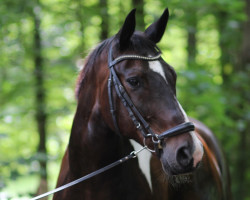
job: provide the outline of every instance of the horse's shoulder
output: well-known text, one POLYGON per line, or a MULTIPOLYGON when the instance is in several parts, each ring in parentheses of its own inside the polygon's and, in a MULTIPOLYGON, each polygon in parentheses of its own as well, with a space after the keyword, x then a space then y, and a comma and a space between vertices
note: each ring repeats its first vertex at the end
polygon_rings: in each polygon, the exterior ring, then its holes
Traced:
POLYGON ((221 148, 220 144, 215 135, 206 125, 199 121, 195 119, 191 118, 189 118, 195 125, 195 132, 201 139, 205 145, 207 149, 207 150, 211 151, 209 153, 216 157, 215 158, 219 166, 221 173, 223 173, 225 165, 225 160, 224 155, 221 148))
POLYGON ((215 157, 220 169, 220 175, 222 183, 222 189, 224 194, 223 195, 225 199, 231 199, 230 181, 228 165, 227 167, 226 162, 224 154, 220 145, 216 137, 212 131, 205 125, 201 122, 195 119, 191 118, 189 118, 195 125, 195 129, 196 133, 201 139, 201 141, 205 142, 205 144, 209 150, 215 157))
POLYGON ((59 175, 60 173, 59 179, 58 177, 57 187, 62 185, 63 183, 64 185, 65 179, 66 179, 69 172, 69 168, 68 155, 68 148, 67 148, 63 158, 62 160, 60 172, 59 175))
POLYGON ((215 152, 220 151, 222 151, 219 149, 221 149, 218 141, 215 135, 206 125, 199 121, 193 118, 189 118, 195 125, 195 130, 196 134, 202 138, 206 143, 211 150, 215 152))

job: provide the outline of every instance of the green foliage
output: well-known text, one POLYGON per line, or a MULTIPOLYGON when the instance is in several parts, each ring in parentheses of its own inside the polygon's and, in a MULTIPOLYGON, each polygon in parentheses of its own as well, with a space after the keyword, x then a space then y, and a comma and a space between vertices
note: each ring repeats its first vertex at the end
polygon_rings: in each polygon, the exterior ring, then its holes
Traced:
MULTIPOLYGON (((36 191, 39 179, 39 160, 48 159, 49 179, 49 188, 54 188, 60 165, 61 160, 67 144, 76 104, 74 93, 75 82, 78 72, 76 65, 80 63, 90 49, 100 41, 101 26, 102 20, 101 9, 97 0, 82 1, 54 0, 41 0, 39 7, 36 1, 22 0, 16 1, 2 0, 0 10, 0 122, 0 199, 2 194, 14 196, 28 196, 36 191), (48 116, 47 131, 48 129, 47 143, 48 155, 37 154, 38 136, 34 114, 35 110, 33 47, 34 26, 31 18, 36 11, 41 17, 42 52, 46 77, 45 83, 46 97, 46 112, 48 116), (19 191, 20 185, 30 185, 30 187, 22 187, 19 191)), ((184 2, 179 0, 165 1, 144 0, 144 20, 147 26, 158 17, 165 7, 169 7, 171 15, 166 34, 159 45, 163 52, 164 59, 177 70, 178 78, 177 83, 178 99, 189 115, 200 120, 213 130, 220 141, 230 164, 230 169, 233 175, 232 182, 235 199, 237 199, 237 170, 236 166, 239 153, 238 148, 240 137, 238 133, 247 129, 250 118, 249 110, 249 69, 241 72, 234 69, 242 36, 239 30, 246 17, 243 11, 244 5, 242 1, 212 0, 203 0, 199 1, 189 0, 184 2), (197 50, 194 64, 188 66, 187 37, 188 31, 196 26, 197 50), (197 25, 193 21, 197 19, 197 25)), ((117 33, 125 16, 132 7, 132 1, 118 1, 110 0, 107 9, 109 16, 109 36, 117 33)), ((250 169, 247 167, 245 184, 250 182, 250 169)), ((249 199, 250 194, 248 190, 245 199, 249 199)))

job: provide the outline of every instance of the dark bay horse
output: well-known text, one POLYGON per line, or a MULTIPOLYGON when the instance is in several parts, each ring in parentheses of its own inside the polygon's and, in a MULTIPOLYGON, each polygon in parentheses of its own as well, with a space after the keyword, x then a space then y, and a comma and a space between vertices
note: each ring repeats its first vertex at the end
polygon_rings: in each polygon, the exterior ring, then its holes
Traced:
POLYGON ((167 8, 160 18, 143 32, 135 31, 135 10, 130 12, 120 30, 115 36, 100 43, 87 57, 77 83, 76 92, 78 103, 73 123, 69 144, 63 159, 58 180, 57 187, 70 182, 111 163, 130 153, 138 145, 147 145, 153 152, 148 153, 145 158, 133 159, 108 171, 79 184, 54 194, 54 200, 78 200, 82 199, 95 200, 157 200, 178 199, 193 200, 226 200, 231 199, 228 172, 221 150, 215 138, 209 129, 200 122, 193 119, 188 118, 176 97, 176 74, 173 68, 160 57, 160 51, 156 45, 161 39, 165 31, 169 15, 167 8), (176 135, 172 137, 164 137, 159 140, 159 135, 165 131, 189 121, 195 123, 195 130, 176 135), (120 96, 126 96, 126 100, 120 96), (148 173, 144 172, 146 167, 148 173))

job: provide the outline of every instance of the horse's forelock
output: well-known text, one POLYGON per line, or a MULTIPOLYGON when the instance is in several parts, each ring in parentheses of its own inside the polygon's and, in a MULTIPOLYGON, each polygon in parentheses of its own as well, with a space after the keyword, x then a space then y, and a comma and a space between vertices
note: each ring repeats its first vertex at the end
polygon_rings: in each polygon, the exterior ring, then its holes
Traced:
POLYGON ((156 44, 153 42, 148 38, 142 32, 136 31, 132 37, 131 38, 131 49, 136 52, 134 53, 140 55, 149 56, 151 54, 153 55, 157 53, 158 50, 156 50, 156 44))

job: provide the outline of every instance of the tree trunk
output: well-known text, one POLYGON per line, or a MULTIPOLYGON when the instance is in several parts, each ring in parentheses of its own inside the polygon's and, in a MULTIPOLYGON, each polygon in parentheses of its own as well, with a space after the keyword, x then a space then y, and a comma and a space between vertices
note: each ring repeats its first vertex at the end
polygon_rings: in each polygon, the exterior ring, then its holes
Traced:
POLYGON ((237 116, 237 120, 240 122, 241 120, 245 121, 244 126, 239 132, 240 137, 238 149, 238 163, 237 167, 238 175, 238 189, 237 193, 239 194, 238 199, 243 199, 247 197, 248 188, 247 187, 249 184, 247 177, 250 161, 249 163, 250 149, 247 145, 250 140, 250 135, 249 137, 250 125, 247 121, 248 115, 247 111, 247 107, 250 101, 249 91, 245 90, 244 86, 244 82, 247 81, 249 86, 250 58, 250 4, 250 0, 245 0, 246 6, 245 12, 246 12, 247 19, 243 26, 243 37, 241 49, 241 54, 239 57, 239 61, 240 61, 239 65, 236 65, 235 68, 241 76, 239 76, 246 79, 240 80, 243 82, 238 89, 239 94, 242 99, 238 106, 242 112, 237 116))
POLYGON ((137 26, 138 30, 143 31, 144 31, 145 27, 144 16, 144 0, 133 0, 132 3, 133 3, 133 7, 136 8, 137 16, 137 26))
POLYGON ((84 26, 83 19, 84 21, 83 9, 83 5, 82 0, 76 0, 78 6, 76 10, 76 15, 77 21, 78 21, 80 25, 79 29, 80 33, 80 37, 81 37, 79 48, 80 48, 80 53, 81 53, 85 50, 84 35, 84 26))
MULTIPOLYGON (((43 66, 42 47, 40 27, 40 22, 41 24, 39 13, 40 15, 39 9, 34 9, 33 17, 34 25, 34 66, 35 88, 35 95, 36 115, 36 119, 39 136, 38 155, 40 166, 40 185, 39 183, 38 193, 43 193, 47 191, 48 190, 47 181, 47 161, 46 138, 46 121, 47 117, 46 112, 46 107, 44 81, 44 70, 43 66)), ((39 7, 39 3, 38 1, 38 5, 39 7)))
MULTIPOLYGON (((231 19, 231 14, 224 11, 220 11, 216 14, 218 21, 218 27, 220 34, 220 38, 219 43, 221 51, 221 72, 223 79, 223 86, 226 97, 227 105, 225 114, 234 122, 234 127, 229 130, 225 130, 225 132, 230 132, 228 136, 235 134, 231 139, 237 137, 238 143, 234 146, 237 147, 237 151, 231 153, 231 158, 236 160, 231 160, 232 163, 236 163, 232 174, 235 187, 233 191, 235 199, 244 199, 247 195, 248 192, 247 187, 249 184, 247 177, 249 166, 249 159, 246 158, 250 157, 248 142, 250 143, 249 131, 250 131, 249 123, 247 121, 248 110, 247 107, 250 101, 250 97, 248 93, 249 86, 250 47, 250 0, 245 0, 246 4, 246 9, 247 21, 243 25, 243 31, 236 30, 229 27, 228 23, 231 19), (242 43, 239 44, 240 38, 242 38, 242 43), (243 35, 239 34, 243 33, 243 35)), ((225 140, 230 139, 226 137, 225 140)))
POLYGON ((244 24, 243 33, 242 52, 242 70, 247 70, 248 66, 249 68, 250 60, 250 28, 250 0, 245 0, 246 4, 246 8, 245 13, 246 11, 247 20, 244 24))
POLYGON ((187 21, 187 27, 188 35, 187 44, 188 62, 188 67, 192 69, 194 69, 196 65, 196 61, 195 60, 197 52, 197 41, 196 37, 197 29, 197 20, 196 11, 194 11, 190 16, 188 20, 187 21))
POLYGON ((109 28, 109 20, 108 9, 108 5, 107 0, 99 0, 100 6, 100 12, 102 20, 101 27, 100 39, 103 40, 107 38, 108 38, 109 28))
MULTIPOLYGON (((218 28, 220 35, 219 40, 219 44, 221 52, 220 60, 221 68, 221 73, 224 83, 228 83, 230 74, 232 71, 232 67, 231 65, 232 61, 228 45, 228 41, 230 40, 225 33, 227 32, 227 28, 228 16, 230 14, 224 11, 219 11, 216 15, 218 20, 217 21, 218 28)), ((226 85, 228 84, 223 84, 226 85)))

